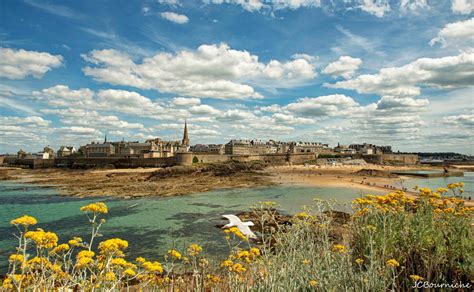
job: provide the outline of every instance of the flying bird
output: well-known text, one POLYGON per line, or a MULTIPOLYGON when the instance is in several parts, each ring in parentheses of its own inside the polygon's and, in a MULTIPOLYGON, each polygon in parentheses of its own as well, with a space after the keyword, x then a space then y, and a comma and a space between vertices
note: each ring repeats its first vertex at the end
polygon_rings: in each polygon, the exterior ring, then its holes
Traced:
POLYGON ((227 219, 231 222, 223 226, 223 228, 237 227, 241 233, 247 237, 248 238, 256 239, 257 237, 251 230, 248 226, 254 226, 254 223, 250 221, 242 222, 240 218, 234 215, 223 215, 221 216, 227 219))

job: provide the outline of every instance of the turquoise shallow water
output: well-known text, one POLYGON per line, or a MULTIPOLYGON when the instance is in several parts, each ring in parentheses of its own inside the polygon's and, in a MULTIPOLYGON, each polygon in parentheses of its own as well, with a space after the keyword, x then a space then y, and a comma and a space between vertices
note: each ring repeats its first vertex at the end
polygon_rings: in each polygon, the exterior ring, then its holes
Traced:
MULTIPOLYGON (((367 194, 366 190, 342 188, 290 186, 274 186, 257 188, 221 190, 186 196, 166 198, 146 198, 130 200, 115 200, 108 198, 102 198, 110 208, 106 218, 107 222, 101 230, 105 238, 120 237, 131 243, 127 253, 134 256, 145 256, 159 259, 174 243, 179 247, 186 243, 195 242, 203 245, 206 251, 217 253, 225 248, 222 232, 214 226, 224 223, 220 216, 226 213, 234 213, 248 210, 251 205, 260 201, 275 201, 280 205, 279 209, 284 212, 297 213, 303 205, 311 205, 314 198, 338 200, 337 209, 348 211, 350 202, 355 198, 367 194)), ((87 218, 78 210, 81 206, 100 199, 82 199, 58 196, 54 189, 15 182, 2 181, 0 185, 0 274, 5 272, 7 264, 7 255, 14 252, 15 239, 12 234, 16 229, 9 224, 11 219, 27 214, 36 217, 39 222, 38 227, 56 232, 60 238, 60 242, 64 242, 74 236, 86 238, 89 232, 87 218)), ((465 194, 474 196, 474 172, 461 177, 411 179, 400 182, 403 186, 410 188, 416 185, 435 188, 444 186, 448 183, 462 181, 466 183, 465 194)))
MULTIPOLYGON (((108 198, 102 198, 110 208, 106 217, 107 222, 101 230, 105 238, 118 237, 128 240, 130 244, 128 253, 137 256, 161 255, 174 244, 181 245, 185 243, 196 242, 204 246, 207 251, 217 252, 226 246, 221 231, 214 226, 225 222, 219 217, 223 214, 245 211, 253 204, 260 201, 275 201, 283 212, 295 213, 301 210, 301 206, 313 204, 313 198, 334 199, 339 202, 338 209, 348 210, 351 200, 361 195, 365 195, 365 191, 343 188, 324 188, 293 186, 275 186, 258 188, 221 190, 186 196, 166 198, 148 198, 129 200, 115 200, 108 198)), ((7 264, 6 259, 8 254, 12 253, 15 242, 12 234, 16 230, 8 223, 12 219, 28 213, 38 219, 38 227, 56 232, 60 237, 61 243, 75 236, 86 238, 89 231, 86 217, 78 210, 81 206, 99 199, 82 199, 58 196, 54 189, 12 182, 0 182, 0 200, 1 204, 0 223, 0 267, 3 271, 7 264)))
POLYGON ((449 177, 427 178, 415 178, 407 180, 403 182, 403 186, 408 187, 406 188, 411 189, 415 186, 426 187, 433 189, 436 189, 442 187, 446 187, 449 183, 464 182, 465 184, 463 197, 469 197, 470 195, 473 200, 474 198, 474 172, 465 172, 463 177, 449 177))

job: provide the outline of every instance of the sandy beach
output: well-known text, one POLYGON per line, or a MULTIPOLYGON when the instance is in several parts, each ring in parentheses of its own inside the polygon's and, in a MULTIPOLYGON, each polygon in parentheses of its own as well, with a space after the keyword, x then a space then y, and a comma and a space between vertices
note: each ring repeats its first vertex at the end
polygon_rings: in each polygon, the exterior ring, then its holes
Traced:
POLYGON ((283 184, 301 184, 315 186, 342 187, 348 187, 361 188, 369 190, 391 190, 401 188, 401 181, 410 178, 390 174, 391 171, 400 170, 411 170, 415 167, 397 167, 373 165, 359 166, 304 166, 299 165, 295 166, 281 166, 271 167, 267 169, 272 175, 272 182, 283 184), (368 174, 362 171, 367 169, 376 170, 376 173, 368 174))
MULTIPOLYGON (((434 168, 421 167, 368 165, 360 166, 319 166, 315 165, 273 166, 252 169, 247 166, 237 169, 231 164, 224 166, 188 167, 164 168, 108 169, 74 170, 62 169, 40 169, 36 170, 16 168, 0 168, 0 179, 20 179, 21 181, 55 187, 62 195, 83 197, 106 196, 112 196, 122 198, 130 198, 148 196, 170 196, 183 195, 228 188, 252 187, 272 185, 300 185, 320 187, 341 187, 359 189, 366 189, 368 193, 375 190, 388 192, 396 190, 404 190, 409 196, 416 197, 417 193, 410 189, 403 189, 403 181, 411 178, 390 173, 394 171, 421 169, 425 170, 434 168)), ((474 206, 474 202, 466 202, 469 206, 474 206)))
MULTIPOLYGON (((402 187, 404 181, 413 177, 394 175, 389 172, 419 169, 422 170, 439 170, 439 168, 410 166, 385 166, 369 164, 362 166, 317 166, 313 165, 307 166, 298 165, 294 166, 276 166, 267 168, 267 172, 271 174, 271 179, 274 183, 287 185, 291 184, 320 187, 346 187, 351 188, 366 189, 368 194, 372 190, 389 192, 397 190, 402 190, 410 197, 414 198, 419 195, 412 189, 405 189, 402 187)), ((474 206, 474 202, 470 201, 466 201, 466 206, 474 206)))

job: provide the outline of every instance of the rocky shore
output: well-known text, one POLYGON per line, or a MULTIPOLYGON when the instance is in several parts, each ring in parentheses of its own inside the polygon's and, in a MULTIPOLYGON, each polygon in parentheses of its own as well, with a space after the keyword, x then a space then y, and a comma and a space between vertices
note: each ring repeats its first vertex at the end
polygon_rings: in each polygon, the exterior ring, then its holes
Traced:
POLYGON ((62 195, 83 197, 110 196, 121 198, 130 198, 146 196, 170 196, 183 195, 208 191, 217 189, 262 186, 273 184, 267 173, 263 172, 264 165, 259 163, 223 163, 221 164, 188 166, 188 167, 179 166, 166 168, 110 169, 98 169, 82 170, 60 169, 55 168, 34 170, 17 168, 0 168, 0 180, 11 180, 20 179, 25 182, 51 186, 59 190, 62 195))

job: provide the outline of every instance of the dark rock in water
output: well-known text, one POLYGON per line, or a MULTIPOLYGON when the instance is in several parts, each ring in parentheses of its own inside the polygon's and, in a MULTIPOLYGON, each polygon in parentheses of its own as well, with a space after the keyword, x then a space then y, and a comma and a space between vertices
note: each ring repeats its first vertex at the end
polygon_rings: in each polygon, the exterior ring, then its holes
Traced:
POLYGON ((353 174, 358 176, 375 177, 393 178, 397 178, 398 176, 398 175, 385 171, 378 170, 374 169, 362 169, 360 170, 353 173, 353 174))
MULTIPOLYGON (((280 213, 277 209, 273 209, 268 211, 271 212, 271 219, 268 219, 264 222, 262 231, 262 220, 263 214, 258 212, 250 211, 241 212, 236 214, 243 222, 248 221, 252 221, 255 225, 251 227, 252 231, 259 233, 274 234, 278 231, 282 231, 285 232, 285 228, 293 225, 294 217, 289 215, 280 213)), ((335 242, 341 241, 347 231, 347 225, 351 218, 350 214, 339 211, 332 210, 328 211, 324 211, 323 214, 317 217, 325 216, 333 218, 332 219, 329 229, 329 237, 335 242)), ((262 244, 262 239, 260 238, 253 241, 258 244, 262 244)), ((226 221, 225 224, 216 225, 217 228, 221 228, 228 222, 226 221)), ((273 238, 269 243, 271 247, 275 243, 273 238)), ((315 222, 319 222, 322 220, 318 220, 315 222)), ((223 220, 226 220, 224 217, 223 220)))
POLYGON ((263 170, 266 166, 264 163, 236 162, 228 162, 224 163, 217 163, 200 165, 186 166, 176 166, 160 169, 151 173, 147 180, 153 181, 154 180, 173 177, 179 177, 185 175, 189 176, 196 175, 226 176, 230 176, 241 173, 252 173, 259 170, 263 170))
POLYGON ((333 223, 340 224, 347 224, 350 220, 351 217, 350 214, 344 212, 332 210, 330 211, 324 211, 323 213, 328 216, 332 217, 333 221, 333 223))

